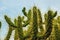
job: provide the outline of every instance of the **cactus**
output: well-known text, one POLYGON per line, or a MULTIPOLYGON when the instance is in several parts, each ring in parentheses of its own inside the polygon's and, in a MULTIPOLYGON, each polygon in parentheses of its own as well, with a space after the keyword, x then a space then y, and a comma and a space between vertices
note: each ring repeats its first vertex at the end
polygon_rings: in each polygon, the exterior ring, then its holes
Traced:
POLYGON ((23 37, 23 32, 22 25, 22 21, 20 16, 18 16, 18 29, 17 27, 18 31, 18 32, 20 40, 21 40, 25 39, 23 37))
MULTIPOLYGON (((14 40, 18 40, 19 38, 19 36, 17 28, 15 28, 15 31, 14 40)), ((16 20, 15 18, 14 22, 17 27, 18 22, 17 18, 16 20)))
POLYGON ((56 40, 60 40, 60 36, 59 38, 60 34, 60 28, 59 30, 58 25, 55 25, 54 30, 55 28, 55 38, 56 40))
POLYGON ((52 31, 52 22, 53 18, 57 15, 57 13, 56 11, 53 16, 52 14, 53 14, 51 10, 49 10, 47 16, 48 14, 48 17, 47 24, 48 22, 47 26, 48 28, 44 35, 41 37, 39 38, 42 40, 46 40, 50 35, 52 31))
MULTIPOLYGON (((17 22, 17 26, 16 23, 14 25, 11 21, 10 18, 8 18, 5 14, 5 18, 8 24, 12 27, 14 28, 12 29, 16 29, 14 30, 19 32, 17 33, 19 36, 20 40, 24 40, 23 31, 23 29, 22 28, 28 24, 22 24, 22 19, 19 15, 17 22), (21 33, 20 34, 20 32, 21 32, 21 33)), ((15 22, 16 22, 16 21, 15 20, 15 22)), ((26 23, 26 22, 25 21, 25 23, 26 23)), ((8 32, 8 34, 9 34, 9 33, 8 32)))
POLYGON ((58 22, 58 26, 60 29, 60 16, 57 17, 58 22))
POLYGON ((13 30, 13 29, 10 25, 9 28, 8 33, 5 39, 3 40, 9 40, 12 32, 13 30))
POLYGON ((48 28, 47 26, 48 22, 47 24, 48 16, 46 13, 44 16, 45 21, 44 19, 45 28, 45 32, 48 28))
POLYGON ((22 10, 22 11, 25 17, 26 16, 27 17, 27 21, 24 21, 24 22, 26 25, 30 23, 31 14, 31 10, 29 10, 27 14, 25 6, 22 10))
POLYGON ((60 16, 58 16, 57 19, 58 19, 58 23, 60 23, 60 16))
POLYGON ((37 40, 37 38, 38 28, 37 17, 37 10, 36 12, 37 8, 35 7, 33 7, 33 22, 31 23, 33 23, 32 27, 33 31, 32 29, 33 33, 32 40, 37 40))
POLYGON ((56 20, 56 22, 54 26, 54 30, 55 34, 54 32, 55 36, 55 40, 59 40, 60 39, 59 35, 60 37, 60 26, 59 28, 60 22, 60 16, 58 16, 56 20))
POLYGON ((41 12, 38 8, 37 13, 38 11, 37 15, 38 19, 37 17, 38 23, 38 25, 40 29, 40 30, 42 34, 44 30, 43 27, 43 23, 41 13, 41 12))
POLYGON ((16 31, 14 39, 18 40, 19 39, 20 40, 26 40, 27 38, 31 38, 31 40, 46 40, 50 35, 52 31, 52 22, 54 18, 57 14, 57 12, 54 13, 50 10, 48 11, 45 25, 46 25, 47 29, 45 33, 42 35, 37 33, 40 33, 44 31, 43 26, 43 24, 40 10, 35 7, 37 6, 34 6, 33 9, 28 11, 28 13, 26 12, 26 8, 24 7, 22 11, 25 17, 27 17, 27 20, 25 21, 23 20, 25 19, 19 16, 17 17, 19 18, 15 19, 14 23, 12 22, 10 18, 5 15, 6 16, 4 16, 7 23, 12 27, 13 27, 14 30, 15 28, 15 33, 16 31), (29 33, 28 31, 26 35, 24 35, 23 27, 27 27, 25 26, 29 25, 28 28, 30 25, 31 29, 32 30, 27 29, 29 30, 29 33), (38 31, 39 28, 41 32, 38 31), (31 34, 30 35, 30 33, 31 33, 31 34), (17 38, 18 38, 18 39, 17 39, 17 38))

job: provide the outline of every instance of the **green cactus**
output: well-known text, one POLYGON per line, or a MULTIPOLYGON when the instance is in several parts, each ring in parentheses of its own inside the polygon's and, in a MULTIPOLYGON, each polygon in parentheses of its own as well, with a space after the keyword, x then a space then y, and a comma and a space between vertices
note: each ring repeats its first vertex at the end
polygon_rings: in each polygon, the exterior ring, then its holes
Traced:
POLYGON ((26 24, 22 24, 22 19, 19 15, 17 22, 17 25, 12 23, 10 19, 5 15, 5 18, 8 24, 15 29, 17 30, 14 30, 19 32, 17 33, 19 36, 21 40, 24 40, 24 36, 23 38, 21 37, 23 34, 22 35, 23 31, 22 32, 23 29, 22 28, 28 24, 24 23, 26 24), (21 33, 20 34, 20 32, 21 32, 21 33))
POLYGON ((15 26, 15 25, 8 16, 5 15, 4 17, 7 23, 11 26, 15 28, 18 26, 15 26))
POLYGON ((46 13, 44 16, 45 21, 44 19, 45 28, 45 32, 48 28, 47 26, 48 22, 47 24, 48 16, 46 13))
POLYGON ((52 10, 49 10, 47 16, 48 14, 47 24, 48 22, 47 26, 48 28, 44 35, 41 37, 40 36, 40 40, 46 40, 50 35, 52 31, 52 21, 55 16, 56 16, 57 12, 56 11, 53 16, 52 14, 54 14, 50 11, 52 10))
MULTIPOLYGON (((14 40, 18 40, 19 38, 19 36, 17 28, 15 28, 15 31, 14 40)), ((14 22, 17 27, 19 26, 17 26, 18 24, 18 20, 16 19, 15 18, 14 22)))
POLYGON ((43 33, 44 29, 43 28, 43 23, 41 13, 41 12, 38 8, 38 14, 37 12, 38 20, 38 25, 39 27, 41 32, 43 33))
POLYGON ((56 20, 53 25, 54 25, 54 30, 55 34, 54 32, 55 36, 55 40, 59 40, 60 39, 59 35, 60 37, 60 26, 59 28, 60 22, 60 16, 58 16, 57 19, 54 20, 56 20), (56 23, 55 24, 55 22, 56 22, 56 23))
POLYGON ((35 7, 33 7, 33 19, 32 24, 33 22, 32 29, 33 33, 32 38, 32 40, 38 40, 36 39, 41 40, 46 40, 50 35, 52 31, 52 22, 53 18, 57 15, 57 12, 53 13, 52 12, 50 9, 48 12, 48 16, 47 21, 47 25, 46 25, 48 28, 44 35, 41 37, 36 36, 38 35, 38 29, 37 16, 37 8, 35 7), (53 16, 53 14, 54 14, 54 15, 53 16))
POLYGON ((56 40, 60 40, 60 28, 59 30, 58 25, 55 25, 54 30, 55 28, 55 38, 56 40))
POLYGON ((36 12, 37 8, 35 7, 33 7, 33 22, 31 23, 33 23, 32 27, 33 31, 32 29, 33 33, 32 40, 37 40, 37 38, 38 28, 37 17, 37 10, 36 12))
POLYGON ((58 16, 57 19, 58 19, 58 23, 60 23, 60 16, 58 16))
POLYGON ((20 40, 24 40, 23 33, 22 25, 22 21, 20 16, 18 16, 18 29, 17 27, 18 31, 18 32, 20 40))
POLYGON ((13 30, 13 29, 10 25, 9 28, 8 33, 5 39, 3 40, 9 40, 12 32, 13 30))
POLYGON ((60 16, 57 17, 58 22, 58 26, 60 29, 60 16))
POLYGON ((50 9, 47 14, 47 15, 46 19, 45 17, 46 23, 45 24, 47 29, 45 33, 43 35, 39 34, 37 34, 42 32, 42 34, 44 30, 43 25, 41 14, 40 10, 36 8, 38 7, 34 6, 33 9, 28 11, 28 13, 26 12, 26 8, 24 7, 22 11, 23 13, 27 18, 26 22, 25 20, 24 22, 24 17, 17 16, 19 17, 13 21, 15 22, 13 23, 10 18, 5 15, 6 16, 4 16, 7 23, 14 29, 15 29, 15 35, 14 39, 19 40, 17 39, 22 40, 26 40, 27 38, 31 38, 31 40, 46 40, 50 35, 52 31, 52 22, 54 18, 57 14, 57 12, 53 13, 50 9), (28 31, 26 35, 24 35, 23 27, 27 27, 25 26, 29 25, 28 28, 30 26, 32 28, 30 30, 28 29, 29 33, 28 31), (38 28, 39 29, 40 29, 41 32, 39 32, 38 28), (31 34, 30 35, 30 33, 31 33, 31 34))
POLYGON ((24 21, 25 25, 29 24, 30 22, 31 14, 31 10, 29 10, 27 14, 25 6, 22 10, 23 14, 27 17, 27 21, 24 21))

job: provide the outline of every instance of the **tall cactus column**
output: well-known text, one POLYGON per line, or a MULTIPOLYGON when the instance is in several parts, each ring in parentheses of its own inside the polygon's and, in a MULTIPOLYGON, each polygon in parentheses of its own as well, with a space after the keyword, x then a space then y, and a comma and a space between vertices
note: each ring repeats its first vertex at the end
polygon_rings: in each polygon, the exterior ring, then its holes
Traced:
POLYGON ((18 16, 18 32, 20 40, 21 40, 25 39, 23 37, 23 32, 22 25, 22 21, 20 16, 18 16))
MULTIPOLYGON (((18 29, 16 27, 15 30, 14 40, 18 40, 19 38, 18 29)), ((16 19, 14 19, 14 22, 17 27, 19 26, 17 26, 18 24, 18 20, 16 19)))
POLYGON ((32 21, 33 25, 31 26, 33 26, 32 29, 33 33, 32 40, 37 40, 37 39, 38 27, 37 18, 37 14, 36 7, 34 7, 33 10, 33 15, 32 13, 33 17, 33 23, 32 21))
POLYGON ((38 8, 37 13, 37 15, 38 19, 37 17, 38 21, 38 28, 41 30, 39 30, 41 33, 42 35, 44 31, 43 24, 43 22, 41 14, 41 12, 38 8))

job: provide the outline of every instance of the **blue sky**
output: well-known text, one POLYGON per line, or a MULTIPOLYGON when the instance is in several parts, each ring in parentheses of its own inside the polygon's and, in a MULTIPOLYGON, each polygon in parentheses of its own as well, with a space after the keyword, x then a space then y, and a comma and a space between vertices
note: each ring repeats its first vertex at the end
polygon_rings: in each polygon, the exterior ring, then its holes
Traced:
MULTIPOLYGON (((58 15, 60 15, 59 13, 60 11, 60 0, 0 0, 0 20, 2 23, 1 34, 0 32, 1 38, 0 36, 1 40, 4 40, 4 38, 8 29, 7 23, 5 22, 4 17, 5 13, 7 15, 12 19, 13 19, 19 15, 23 15, 22 12, 22 8, 25 7, 26 7, 27 11, 28 10, 34 6, 35 4, 42 12, 42 16, 44 13, 45 12, 49 9, 51 9, 55 11, 57 10, 58 11, 58 15)), ((10 39, 13 40, 13 37, 10 39)))

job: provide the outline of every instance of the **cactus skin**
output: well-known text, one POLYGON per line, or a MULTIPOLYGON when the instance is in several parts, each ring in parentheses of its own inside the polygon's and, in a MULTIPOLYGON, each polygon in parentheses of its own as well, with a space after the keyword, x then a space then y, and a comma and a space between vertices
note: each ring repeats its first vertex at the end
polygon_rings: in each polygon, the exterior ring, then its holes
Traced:
POLYGON ((1 21, 0 23, 0 29, 1 27, 1 21))

